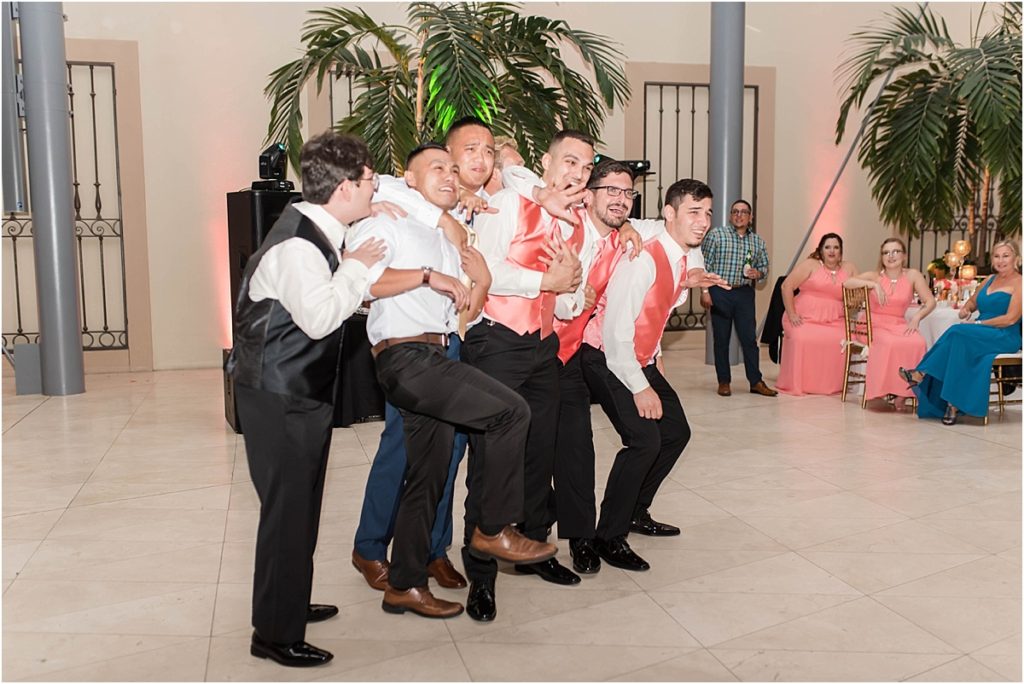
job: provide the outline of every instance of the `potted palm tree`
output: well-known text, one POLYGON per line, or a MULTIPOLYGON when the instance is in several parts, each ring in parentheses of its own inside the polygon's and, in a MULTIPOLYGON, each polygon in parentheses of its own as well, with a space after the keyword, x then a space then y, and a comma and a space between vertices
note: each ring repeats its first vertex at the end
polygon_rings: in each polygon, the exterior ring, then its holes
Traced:
POLYGON ((362 10, 342 7, 312 10, 302 33, 305 55, 274 70, 264 91, 272 103, 267 141, 285 140, 292 167, 296 168, 302 142, 300 101, 303 88, 311 80, 319 91, 330 78, 351 75, 359 92, 352 114, 336 123, 337 130, 354 133, 364 138, 382 171, 400 171, 406 153, 420 141, 439 138, 454 119, 473 114, 491 125, 495 133, 514 137, 527 164, 536 164, 556 130, 565 127, 579 129, 597 137, 609 107, 624 105, 630 92, 622 67, 621 53, 607 37, 570 28, 564 21, 520 14, 518 5, 506 3, 439 3, 417 2, 409 4, 407 25, 381 25, 362 10), (576 49, 591 72, 596 89, 587 76, 565 65, 558 52, 563 45, 576 49))
MULTIPOLYGON (((982 35, 980 27, 989 17, 983 4, 966 45, 955 43, 944 20, 925 5, 912 9, 893 7, 882 26, 862 28, 849 38, 855 52, 838 67, 845 94, 836 126, 836 144, 842 140, 851 112, 861 108, 867 94, 882 82, 877 102, 865 112, 864 133, 858 148, 858 159, 868 173, 873 198, 879 203, 882 219, 906 235, 917 236, 922 228, 949 230, 958 214, 967 213, 967 228, 971 237, 988 222, 989 192, 996 193, 998 212, 997 230, 1005 236, 1021 232, 1021 3, 1000 3, 1001 13, 992 28, 982 35)), ((984 254, 983 245, 975 244, 977 254, 984 254)))

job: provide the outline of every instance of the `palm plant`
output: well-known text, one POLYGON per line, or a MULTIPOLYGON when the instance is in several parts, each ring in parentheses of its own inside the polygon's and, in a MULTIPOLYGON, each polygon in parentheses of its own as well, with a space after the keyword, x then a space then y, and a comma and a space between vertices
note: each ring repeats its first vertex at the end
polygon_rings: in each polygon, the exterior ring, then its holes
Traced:
POLYGON ((603 36, 570 28, 564 21, 518 14, 518 5, 500 2, 482 3, 440 3, 417 2, 409 4, 407 25, 380 25, 362 10, 339 7, 313 10, 303 29, 304 56, 273 71, 264 93, 273 101, 267 140, 285 140, 292 167, 298 168, 298 154, 302 144, 300 98, 305 84, 314 78, 318 92, 329 79, 351 74, 359 91, 352 113, 334 125, 339 131, 356 133, 366 141, 381 170, 393 172, 401 170, 406 152, 423 140, 439 139, 450 124, 461 116, 474 115, 489 123, 497 134, 513 136, 528 164, 535 164, 558 128, 576 128, 597 137, 608 109, 626 102, 630 92, 621 64, 621 53, 603 36), (574 47, 592 71, 598 91, 584 75, 564 65, 558 50, 563 46, 574 47))
POLYGON ((849 40, 859 50, 838 67, 846 94, 836 126, 836 143, 841 142, 851 110, 862 107, 865 96, 876 82, 893 77, 882 88, 875 106, 866 115, 864 134, 858 149, 858 159, 868 173, 874 199, 879 203, 882 219, 904 233, 916 236, 921 228, 949 229, 956 215, 967 211, 969 232, 975 233, 975 195, 981 194, 981 225, 985 225, 990 187, 998 193, 999 231, 1008 236, 1021 231, 1021 3, 1005 3, 995 28, 979 36, 983 6, 967 46, 958 45, 951 37, 944 20, 935 16, 927 6, 919 6, 916 11, 895 7, 883 27, 858 30, 849 40))

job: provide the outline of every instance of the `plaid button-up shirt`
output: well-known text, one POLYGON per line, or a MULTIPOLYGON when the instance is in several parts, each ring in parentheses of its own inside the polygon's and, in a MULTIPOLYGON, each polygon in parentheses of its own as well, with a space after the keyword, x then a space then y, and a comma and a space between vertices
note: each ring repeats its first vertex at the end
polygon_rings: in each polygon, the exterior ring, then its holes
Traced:
POLYGON ((749 229, 741 238, 733 226, 727 225, 714 228, 704 238, 701 248, 704 256, 706 270, 722 277, 735 287, 750 284, 750 279, 744 278, 742 273, 749 254, 752 267, 761 273, 759 280, 766 278, 769 267, 769 260, 764 240, 749 229))

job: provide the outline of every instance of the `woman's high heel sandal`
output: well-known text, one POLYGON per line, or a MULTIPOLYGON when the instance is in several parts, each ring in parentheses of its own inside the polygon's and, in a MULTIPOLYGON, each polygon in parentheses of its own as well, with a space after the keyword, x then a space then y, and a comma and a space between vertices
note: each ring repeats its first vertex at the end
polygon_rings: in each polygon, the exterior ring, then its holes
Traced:
POLYGON ((944 425, 951 426, 956 424, 958 419, 958 414, 957 410, 953 405, 949 404, 941 421, 944 425))
POLYGON ((918 385, 918 381, 913 378, 912 371, 901 367, 898 370, 899 374, 908 385, 908 388, 912 388, 918 385))

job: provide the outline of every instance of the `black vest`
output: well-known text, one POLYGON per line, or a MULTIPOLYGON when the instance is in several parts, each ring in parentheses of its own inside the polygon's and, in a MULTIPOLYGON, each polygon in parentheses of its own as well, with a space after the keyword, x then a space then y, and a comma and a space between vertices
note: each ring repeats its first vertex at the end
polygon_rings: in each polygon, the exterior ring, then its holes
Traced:
POLYGON ((319 340, 313 340, 300 329, 279 301, 270 298, 256 302, 249 299, 250 280, 268 249, 290 238, 301 238, 309 241, 321 251, 332 273, 339 267, 339 261, 336 250, 312 221, 292 206, 287 206, 256 253, 248 260, 242 277, 236 309, 236 323, 233 349, 224 367, 236 383, 252 388, 332 404, 340 357, 341 327, 319 340))

